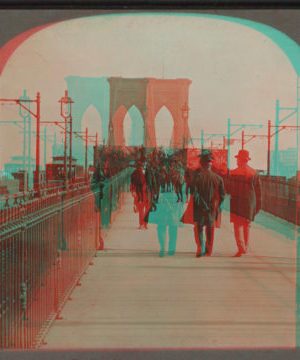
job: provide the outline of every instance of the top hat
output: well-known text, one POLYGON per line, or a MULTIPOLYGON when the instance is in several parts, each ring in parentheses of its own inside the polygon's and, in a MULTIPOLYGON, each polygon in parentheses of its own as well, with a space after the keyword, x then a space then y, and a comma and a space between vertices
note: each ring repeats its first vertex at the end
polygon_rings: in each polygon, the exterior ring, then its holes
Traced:
POLYGON ((252 160, 251 159, 249 155, 249 151, 247 150, 242 150, 244 149, 240 150, 239 149, 238 155, 234 156, 237 158, 248 160, 252 160))
POLYGON ((197 156, 200 158, 200 161, 209 162, 210 162, 215 159, 214 158, 212 154, 212 151, 209 149, 203 149, 201 152, 201 154, 197 156))

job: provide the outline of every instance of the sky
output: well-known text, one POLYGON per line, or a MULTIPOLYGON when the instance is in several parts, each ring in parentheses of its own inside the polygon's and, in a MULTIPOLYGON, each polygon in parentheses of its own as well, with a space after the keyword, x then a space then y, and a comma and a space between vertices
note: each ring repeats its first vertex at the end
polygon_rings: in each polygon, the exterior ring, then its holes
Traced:
MULTIPOLYGON (((286 107, 295 107, 297 98, 297 76, 286 55, 276 44, 263 34, 249 27, 223 20, 193 16, 143 14, 145 15, 95 16, 65 21, 46 28, 28 38, 11 56, 0 78, 0 98, 20 98, 25 88, 30 98, 35 98, 37 92, 41 92, 41 113, 42 121, 61 121, 59 101, 67 87, 65 77, 70 76, 93 77, 119 76, 131 78, 136 77, 151 77, 168 79, 185 78, 192 80, 189 95, 189 128, 195 144, 200 146, 201 129, 206 134, 227 134, 227 118, 234 124, 260 124, 265 126, 261 129, 245 127, 245 134, 267 134, 267 120, 275 121, 275 101, 280 99, 280 105, 286 107)), ((23 135, 14 124, 1 125, 0 132, 1 148, 0 169, 4 169, 4 163, 9 162, 11 156, 21 155, 23 150, 23 135)), ((262 138, 256 138, 244 146, 250 151, 252 167, 265 170, 267 162, 267 140, 262 138)), ((162 109, 156 119, 156 127, 157 137, 167 144, 171 135, 172 118, 166 109, 162 109)), ((84 114, 83 127, 88 126, 91 135, 97 131, 101 138, 100 117, 96 110, 91 108, 84 114)), ((17 106, 2 104, 0 108, 0 121, 21 120, 17 106)), ((296 146, 296 132, 280 132, 279 149, 285 149, 296 146)), ((235 167, 236 163, 234 158, 241 145, 239 141, 231 147, 231 156, 230 167, 235 167)), ((57 139, 60 144, 62 135, 57 127, 48 127, 46 132, 50 135, 57 131, 57 139)), ((125 139, 129 139, 130 115, 125 118, 125 139)), ((213 145, 222 144, 222 136, 213 138, 213 145)), ((295 114, 285 125, 296 125, 295 114)), ((47 160, 51 159, 50 143, 47 145, 47 160)), ((32 154, 35 158, 35 139, 32 139, 32 154)), ((236 139, 241 139, 241 131, 232 136, 236 139)), ((35 131, 34 118, 31 128, 35 131)), ((271 147, 275 148, 273 137, 271 147)), ((233 132, 238 127, 231 127, 233 132)), ((282 116, 287 114, 282 111, 282 116)))

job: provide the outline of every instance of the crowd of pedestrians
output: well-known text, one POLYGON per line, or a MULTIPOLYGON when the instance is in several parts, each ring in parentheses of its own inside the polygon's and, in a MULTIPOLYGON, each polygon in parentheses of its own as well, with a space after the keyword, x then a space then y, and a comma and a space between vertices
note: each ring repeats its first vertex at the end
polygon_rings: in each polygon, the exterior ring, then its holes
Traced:
MULTIPOLYGON (((261 206, 261 190, 259 177, 254 169, 247 164, 251 159, 247 150, 240 150, 236 156, 237 160, 237 168, 224 175, 211 165, 214 159, 212 152, 206 148, 201 151, 197 168, 191 168, 180 152, 170 156, 161 149, 155 149, 150 153, 142 152, 130 166, 134 167, 130 181, 130 188, 134 201, 134 212, 138 214, 140 230, 146 230, 149 224, 156 224, 157 237, 160 247, 159 257, 175 255, 176 249, 178 228, 186 224, 193 224, 196 247, 196 257, 212 256, 215 228, 221 227, 221 212, 226 192, 230 197, 230 220, 233 224, 234 233, 238 250, 235 256, 239 257, 248 252, 250 227, 261 206), (168 247, 166 243, 167 233, 169 238, 168 247)), ((112 176, 112 171, 118 171, 130 165, 115 154, 101 154, 92 180, 93 188, 99 190, 99 198, 95 199, 97 209, 101 208, 102 189, 106 178, 112 176)))
POLYGON ((166 236, 168 231, 169 241, 167 255, 174 255, 176 248, 178 227, 182 227, 184 223, 193 224, 197 250, 196 257, 208 256, 212 255, 215 229, 221 226, 221 211, 225 196, 225 187, 230 199, 230 220, 233 224, 235 237, 238 250, 235 256, 240 257, 248 251, 250 226, 255 216, 259 212, 261 204, 261 194, 259 177, 254 169, 247 164, 250 159, 248 150, 240 150, 237 156, 237 168, 231 171, 229 175, 223 176, 218 175, 217 169, 212 169, 213 155, 210 150, 204 149, 199 156, 200 162, 196 170, 189 168, 187 163, 178 157, 169 157, 162 151, 153 151, 147 158, 137 161, 135 169, 131 177, 131 189, 134 199, 134 209, 139 215, 139 229, 147 229, 147 223, 156 223, 157 234, 160 247, 160 257, 164 256, 166 252, 166 236), (185 187, 185 199, 188 206, 184 206, 183 193, 185 187))

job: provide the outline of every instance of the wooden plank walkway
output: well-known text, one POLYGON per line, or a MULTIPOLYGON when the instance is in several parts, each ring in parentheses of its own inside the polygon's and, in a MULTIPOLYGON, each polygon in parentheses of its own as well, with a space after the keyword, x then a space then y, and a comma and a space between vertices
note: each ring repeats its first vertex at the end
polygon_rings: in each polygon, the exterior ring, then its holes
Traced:
MULTIPOLYGON (((296 277, 295 242, 274 231, 254 223, 251 230, 251 248, 248 255, 238 258, 231 257, 237 251, 228 212, 223 211, 221 228, 216 230, 214 251, 212 257, 196 258, 192 226, 186 225, 178 231, 177 250, 175 256, 158 257, 159 246, 157 238, 155 225, 149 225, 147 230, 138 230, 138 214, 133 213, 133 200, 130 194, 125 194, 125 202, 105 240, 105 250, 98 252, 98 256, 83 278, 82 286, 75 289, 72 295, 72 300, 67 302, 61 314, 63 320, 57 320, 52 326, 45 340, 47 344, 40 348, 44 350, 63 349, 126 349, 130 348, 157 349, 244 348, 295 347, 295 291, 296 277)), ((259 216, 267 222, 269 214, 259 216)), ((292 225, 283 224, 287 229, 292 225)))

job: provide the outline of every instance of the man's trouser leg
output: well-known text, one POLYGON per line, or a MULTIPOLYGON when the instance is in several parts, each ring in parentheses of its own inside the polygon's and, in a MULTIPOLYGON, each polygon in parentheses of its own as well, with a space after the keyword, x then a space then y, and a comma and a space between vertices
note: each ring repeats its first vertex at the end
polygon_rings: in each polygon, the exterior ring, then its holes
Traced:
POLYGON ((177 237, 177 230, 178 230, 177 226, 169 225, 169 246, 168 255, 174 255, 175 251, 176 251, 177 237))
POLYGON ((144 209, 144 204, 142 203, 137 203, 136 205, 138 209, 139 217, 139 224, 140 228, 142 226, 144 222, 143 220, 145 216, 144 214, 143 207, 144 209))
POLYGON ((211 255, 213 249, 214 235, 214 226, 212 225, 207 225, 206 228, 206 250, 205 252, 209 255, 211 255))
POLYGON ((181 202, 183 202, 183 194, 182 187, 183 187, 181 183, 179 186, 179 190, 180 198, 181 202))
POLYGON ((164 256, 165 251, 166 233, 166 226, 164 225, 158 225, 157 227, 157 231, 158 239, 160 246, 160 255, 161 257, 164 256))
POLYGON ((136 190, 138 198, 137 202, 138 201, 139 202, 143 201, 143 196, 142 185, 138 184, 137 186, 136 184, 136 190))
POLYGON ((250 225, 250 221, 248 221, 244 224, 243 225, 243 230, 245 246, 245 252, 247 252, 249 247, 249 241, 250 225))
MULTIPOLYGON (((201 252, 202 256, 205 252, 205 240, 203 230, 203 226, 200 226, 198 222, 196 227, 197 229, 197 233, 198 233, 197 235, 199 240, 201 252)), ((196 238, 195 239, 196 241, 196 238)))
POLYGON ((241 229, 242 225, 240 223, 234 222, 234 232, 237 245, 238 249, 238 250, 240 253, 244 253, 245 249, 244 244, 241 237, 241 229))

